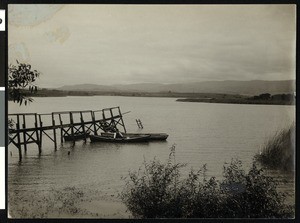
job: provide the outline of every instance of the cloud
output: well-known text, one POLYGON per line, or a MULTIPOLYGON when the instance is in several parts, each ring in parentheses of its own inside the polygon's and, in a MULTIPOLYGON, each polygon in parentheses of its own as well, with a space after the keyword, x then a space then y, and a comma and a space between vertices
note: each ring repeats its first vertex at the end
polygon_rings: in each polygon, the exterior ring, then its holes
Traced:
POLYGON ((11 44, 8 46, 8 50, 9 52, 8 57, 9 63, 13 63, 12 64, 16 63, 16 60, 23 63, 29 63, 30 61, 30 55, 28 50, 25 44, 23 43, 14 43, 16 44, 11 44))
MULTIPOLYGON (((88 80, 94 83, 109 84, 147 82, 170 83, 233 79, 240 80, 262 79, 271 80, 290 79, 295 78, 295 7, 291 5, 153 5, 65 5, 58 14, 53 12, 59 8, 53 9, 50 14, 32 5, 25 8, 20 17, 29 10, 33 10, 33 15, 38 15, 44 22, 29 29, 10 25, 9 30, 9 43, 16 43, 23 42, 27 47, 33 65, 45 73, 41 84, 63 85, 84 83, 88 80)), ((10 14, 9 20, 20 19, 17 14, 10 14)), ((27 19, 31 24, 33 19, 27 19)))
POLYGON ((70 35, 70 31, 69 31, 68 27, 64 26, 60 26, 62 27, 56 28, 56 29, 45 33, 45 37, 51 42, 58 42, 62 44, 63 43, 68 39, 70 35))
POLYGON ((58 11, 63 8, 63 5, 56 5, 34 4, 36 5, 30 4, 10 4, 8 7, 8 11, 9 19, 8 21, 10 25, 21 26, 34 26, 39 24, 51 18, 58 11))

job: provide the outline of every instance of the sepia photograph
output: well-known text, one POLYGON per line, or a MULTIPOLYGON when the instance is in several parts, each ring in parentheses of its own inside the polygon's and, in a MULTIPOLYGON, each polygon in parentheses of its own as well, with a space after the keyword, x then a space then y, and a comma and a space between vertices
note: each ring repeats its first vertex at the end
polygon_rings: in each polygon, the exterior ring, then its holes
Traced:
POLYGON ((296 67, 296 4, 290 4, 130 4, 7 4, 8 63, 7 92, 8 96, 7 200, 8 218, 13 219, 163 219, 211 219, 258 219, 295 219, 295 171, 296 67))

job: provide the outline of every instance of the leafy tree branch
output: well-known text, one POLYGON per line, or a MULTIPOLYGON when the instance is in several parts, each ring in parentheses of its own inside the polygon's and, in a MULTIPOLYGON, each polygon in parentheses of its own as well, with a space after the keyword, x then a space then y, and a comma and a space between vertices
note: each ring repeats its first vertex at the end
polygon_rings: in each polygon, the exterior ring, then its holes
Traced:
POLYGON ((37 85, 34 84, 37 79, 40 75, 40 72, 36 70, 32 70, 31 64, 21 63, 17 60, 17 65, 10 64, 8 70, 8 90, 9 100, 11 100, 22 105, 23 101, 26 106, 28 102, 32 102, 34 100, 29 96, 35 93, 36 93, 38 89, 37 85))

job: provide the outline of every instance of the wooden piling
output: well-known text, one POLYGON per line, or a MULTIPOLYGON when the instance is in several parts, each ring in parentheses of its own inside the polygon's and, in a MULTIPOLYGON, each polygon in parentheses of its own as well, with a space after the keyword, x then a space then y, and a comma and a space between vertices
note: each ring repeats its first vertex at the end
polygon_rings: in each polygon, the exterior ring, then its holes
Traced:
POLYGON ((23 160, 22 159, 21 143, 20 136, 20 128, 19 123, 20 125, 19 115, 17 115, 17 121, 16 125, 17 133, 16 132, 17 136, 17 146, 19 154, 19 161, 23 160))
POLYGON ((86 143, 86 135, 85 126, 83 118, 82 112, 80 112, 80 116, 81 124, 82 131, 84 135, 84 140, 86 143))
MULTIPOLYGON (((27 151, 27 142, 26 144, 27 140, 26 137, 26 133, 24 130, 23 134, 24 148, 25 154, 27 151)), ((23 117, 23 121, 22 128, 25 129, 26 129, 26 121, 24 113, 22 116, 23 117)))
POLYGON ((71 129, 71 134, 73 141, 72 139, 74 145, 75 143, 74 129, 74 125, 73 116, 72 112, 69 112, 70 119, 71 129))
MULTIPOLYGON (((112 118, 113 116, 112 108, 109 109, 111 116, 112 118)), ((115 121, 113 120, 111 120, 111 123, 114 127, 115 125, 115 121)))
POLYGON ((33 115, 35 116, 35 127, 36 131, 35 129, 36 137, 36 142, 38 146, 39 153, 40 153, 41 147, 40 139, 39 136, 38 125, 37 114, 33 115))
POLYGON ((123 119, 122 113, 121 112, 120 107, 118 107, 118 111, 120 116, 121 124, 123 127, 125 134, 127 132, 125 126, 123 119))
POLYGON ((59 114, 59 119, 61 127, 60 128, 60 134, 61 138, 60 136, 61 140, 61 145, 63 142, 63 134, 64 136, 63 131, 63 126, 62 128, 63 124, 61 116, 61 114, 59 114))
POLYGON ((43 129, 42 131, 43 123, 41 117, 41 115, 38 115, 39 117, 40 130, 39 131, 40 135, 39 133, 39 139, 40 139, 38 147, 39 151, 39 154, 41 154, 42 150, 41 149, 42 145, 42 141, 43 129))
POLYGON ((97 130, 97 128, 95 118, 95 114, 92 110, 91 113, 91 114, 93 125, 94 131, 94 135, 98 135, 97 130))
POLYGON ((55 151, 57 150, 57 146, 56 135, 56 131, 55 122, 54 115, 52 112, 52 124, 54 137, 54 141, 53 139, 54 143, 55 151))

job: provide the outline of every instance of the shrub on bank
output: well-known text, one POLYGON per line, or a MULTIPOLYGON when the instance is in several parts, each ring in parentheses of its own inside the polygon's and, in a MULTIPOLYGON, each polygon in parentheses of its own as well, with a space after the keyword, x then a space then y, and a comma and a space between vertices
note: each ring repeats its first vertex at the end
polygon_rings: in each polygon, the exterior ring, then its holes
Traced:
POLYGON ((263 165, 269 168, 282 170, 287 171, 293 171, 295 168, 295 160, 294 156, 295 152, 295 124, 292 124, 290 128, 288 128, 276 133, 273 137, 269 139, 265 145, 260 153, 256 155, 256 159, 263 165))
POLYGON ((173 147, 167 163, 162 163, 155 159, 149 163, 145 162, 143 168, 136 172, 131 172, 126 180, 126 185, 120 197, 134 217, 141 218, 283 218, 294 217, 293 208, 285 204, 285 195, 276 190, 278 183, 270 177, 264 175, 263 170, 258 168, 255 163, 247 173, 243 170, 241 161, 237 160, 232 160, 232 162, 224 167, 223 174, 223 180, 219 181, 214 177, 208 178, 206 174, 207 170, 205 164, 200 170, 196 171, 191 170, 186 178, 182 179, 180 169, 186 165, 175 162, 175 147, 173 147))

